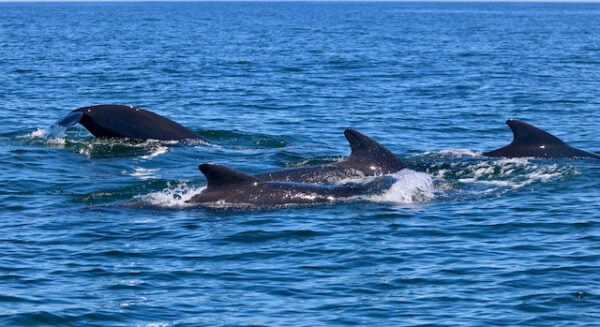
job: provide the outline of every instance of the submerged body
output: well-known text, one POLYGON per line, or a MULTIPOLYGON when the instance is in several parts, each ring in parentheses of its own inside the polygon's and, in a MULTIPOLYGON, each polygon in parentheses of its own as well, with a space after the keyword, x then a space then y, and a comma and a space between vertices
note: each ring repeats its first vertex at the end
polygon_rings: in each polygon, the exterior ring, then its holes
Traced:
POLYGON ((507 120, 506 123, 511 129, 514 135, 512 143, 504 147, 491 151, 482 154, 490 157, 505 157, 509 158, 526 157, 555 158, 565 158, 576 157, 600 159, 600 156, 595 154, 571 147, 555 136, 549 133, 524 122, 516 120, 507 120))
POLYGON ((122 105, 107 104, 79 108, 72 111, 62 119, 55 124, 67 128, 79 123, 84 127, 93 135, 100 138, 125 138, 133 140, 147 140, 151 139, 164 141, 171 140, 181 141, 182 140, 196 140, 201 138, 189 129, 169 119, 144 109, 135 107, 122 105))
POLYGON ((367 176, 377 176, 395 173, 406 168, 402 160, 386 148, 374 140, 352 129, 346 129, 344 133, 351 147, 351 154, 346 160, 339 162, 330 164, 290 169, 280 171, 261 174, 255 176, 258 180, 265 181, 278 181, 308 183, 318 183, 335 182, 343 179, 352 178, 359 178, 367 176))
POLYGON ((276 181, 262 181, 257 178, 221 165, 211 164, 204 164, 199 166, 200 171, 204 174, 207 180, 207 188, 190 199, 188 203, 199 205, 210 206, 222 204, 237 206, 264 207, 288 205, 293 204, 310 204, 331 202, 335 200, 373 193, 383 188, 384 180, 361 184, 331 185, 323 185, 276 181))

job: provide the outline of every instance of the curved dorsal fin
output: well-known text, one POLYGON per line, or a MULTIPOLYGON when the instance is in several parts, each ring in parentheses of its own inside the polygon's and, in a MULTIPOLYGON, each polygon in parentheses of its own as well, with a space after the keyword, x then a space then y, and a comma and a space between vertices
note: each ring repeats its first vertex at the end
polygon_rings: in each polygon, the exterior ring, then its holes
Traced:
POLYGON ((514 136, 513 145, 546 144, 559 144, 564 145, 565 143, 561 140, 555 136, 549 133, 524 122, 517 120, 510 119, 506 121, 507 125, 511 128, 514 136))
POLYGON ((396 155, 379 143, 355 130, 349 128, 344 131, 344 134, 348 141, 351 147, 351 154, 348 161, 357 161, 365 163, 373 163, 394 172, 406 168, 403 162, 396 155))
POLYGON ((220 187, 233 184, 254 182, 258 181, 255 177, 233 169, 229 168, 225 166, 211 163, 207 164, 203 164, 199 165, 199 169, 205 176, 207 180, 207 188, 213 188, 220 187))

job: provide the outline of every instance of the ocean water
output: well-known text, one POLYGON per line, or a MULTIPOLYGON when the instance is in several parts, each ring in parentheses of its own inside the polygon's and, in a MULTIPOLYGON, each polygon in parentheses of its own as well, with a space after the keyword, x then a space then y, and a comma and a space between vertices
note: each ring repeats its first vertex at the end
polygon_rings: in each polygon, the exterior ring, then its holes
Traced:
POLYGON ((503 146, 513 139, 504 120, 517 117, 549 131, 576 147, 598 153, 600 114, 600 4, 471 3, 266 3, 0 3, 0 302, 0 326, 308 326, 331 325, 407 326, 412 325, 485 326, 594 326, 600 322, 600 161, 588 160, 489 159, 480 152, 503 146), (410 168, 395 175, 394 186, 381 194, 323 205, 254 210, 203 209, 186 206, 185 201, 206 185, 196 166, 211 161, 252 173, 338 161, 350 153, 342 130, 350 126, 376 139, 402 157, 410 168), (81 127, 55 138, 44 137, 49 125, 77 107, 102 103, 120 103, 141 106, 180 122, 213 143, 183 146, 153 142, 138 144, 94 139, 81 127))

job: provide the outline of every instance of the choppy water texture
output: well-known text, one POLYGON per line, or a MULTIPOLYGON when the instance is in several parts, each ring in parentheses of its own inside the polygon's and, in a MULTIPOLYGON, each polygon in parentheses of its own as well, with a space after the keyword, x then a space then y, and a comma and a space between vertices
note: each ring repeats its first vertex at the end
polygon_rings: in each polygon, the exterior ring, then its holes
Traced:
POLYGON ((591 160, 486 159, 480 153, 509 143, 512 137, 504 119, 521 118, 550 131, 578 148, 599 151, 600 4, 286 3, 142 3, 4 4, 0 7, 0 325, 149 326, 265 325, 288 326, 343 325, 464 325, 575 326, 596 325, 600 319, 600 225, 600 162, 591 160), (411 170, 397 174, 393 188, 381 195, 324 205, 273 210, 238 211, 186 207, 184 201, 206 185, 196 166, 204 162, 218 162, 252 173, 340 160, 350 152, 342 131, 351 126, 383 143, 406 160, 411 170), (109 102, 142 106, 180 122, 215 144, 180 146, 149 142, 135 145, 94 139, 82 128, 72 129, 62 138, 44 139, 49 125, 76 107, 109 102))

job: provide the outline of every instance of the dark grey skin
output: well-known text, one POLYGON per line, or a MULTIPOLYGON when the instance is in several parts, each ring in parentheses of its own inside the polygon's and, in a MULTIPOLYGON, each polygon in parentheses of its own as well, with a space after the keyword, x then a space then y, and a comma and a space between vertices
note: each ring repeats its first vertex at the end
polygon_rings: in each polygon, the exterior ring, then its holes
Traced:
POLYGON ((72 111, 62 119, 55 124, 67 128, 79 123, 85 127, 90 133, 96 137, 103 138, 124 138, 132 140, 150 140, 148 139, 168 141, 173 140, 179 141, 186 140, 202 140, 199 136, 187 128, 171 120, 149 111, 143 109, 130 106, 110 104, 105 104, 79 108, 72 111))
POLYGON ((514 139, 512 143, 499 149, 483 153, 483 155, 491 157, 504 157, 509 158, 528 157, 551 158, 571 158, 575 157, 600 159, 598 155, 571 147, 558 138, 547 132, 521 121, 512 119, 505 121, 511 129, 514 135, 514 139))
POLYGON ((351 155, 345 160, 340 162, 324 165, 296 168, 256 175, 255 177, 262 181, 278 181, 308 183, 321 183, 334 182, 348 178, 359 178, 367 176, 377 176, 395 173, 406 168, 402 160, 386 148, 374 140, 353 129, 347 129, 343 132, 351 147, 351 155))
POLYGON ((221 165, 213 164, 203 164, 198 167, 207 179, 207 188, 186 202, 200 206, 213 207, 218 206, 259 208, 307 204, 328 203, 345 198, 374 193, 390 186, 385 184, 384 179, 362 184, 330 185, 300 183, 276 181, 262 181, 255 177, 221 165))

